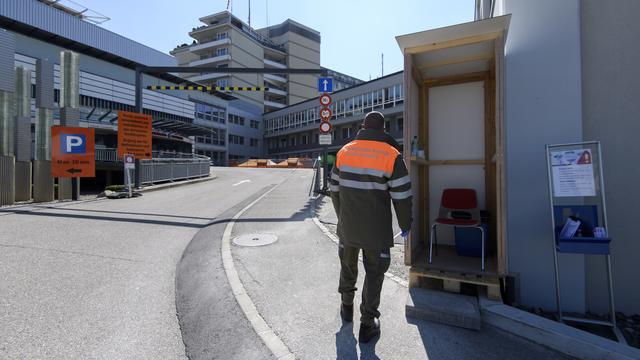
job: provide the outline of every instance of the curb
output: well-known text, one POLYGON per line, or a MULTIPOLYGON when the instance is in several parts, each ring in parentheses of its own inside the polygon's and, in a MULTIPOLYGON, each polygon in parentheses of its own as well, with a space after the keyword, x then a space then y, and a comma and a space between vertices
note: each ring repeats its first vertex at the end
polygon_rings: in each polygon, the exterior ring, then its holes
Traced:
POLYGON ((486 296, 479 296, 479 301, 483 323, 567 355, 581 359, 597 360, 606 359, 616 359, 625 360, 640 359, 640 350, 610 340, 566 325, 561 323, 550 320, 486 298, 486 296))
POLYGON ((257 309, 254 303, 246 291, 238 275, 231 252, 231 236, 234 224, 244 213, 280 186, 282 182, 274 186, 234 215, 226 225, 222 239, 221 252, 224 270, 236 301, 253 328, 276 359, 288 360, 295 359, 295 357, 290 350, 266 322, 257 309))
POLYGON ((167 184, 154 185, 140 189, 134 191, 142 193, 150 192, 172 188, 188 185, 200 183, 213 180, 218 177, 214 175, 210 175, 210 176, 199 178, 184 181, 165 183, 167 184))

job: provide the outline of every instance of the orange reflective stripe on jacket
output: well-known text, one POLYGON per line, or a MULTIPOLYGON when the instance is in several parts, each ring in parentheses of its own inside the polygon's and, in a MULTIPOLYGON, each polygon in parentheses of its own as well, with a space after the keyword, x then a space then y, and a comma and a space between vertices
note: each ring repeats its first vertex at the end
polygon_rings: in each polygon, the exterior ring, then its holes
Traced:
POLYGON ((379 141, 365 140, 355 140, 344 146, 339 152, 337 156, 336 166, 340 169, 343 166, 358 168, 372 169, 384 172, 388 177, 393 173, 394 163, 399 153, 396 149, 388 144, 379 141))

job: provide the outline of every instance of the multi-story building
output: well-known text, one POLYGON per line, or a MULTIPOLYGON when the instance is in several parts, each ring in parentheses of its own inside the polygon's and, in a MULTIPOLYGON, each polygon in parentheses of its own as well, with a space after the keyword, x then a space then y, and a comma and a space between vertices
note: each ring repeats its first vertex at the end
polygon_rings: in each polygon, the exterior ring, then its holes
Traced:
MULTIPOLYGON (((329 153, 334 154, 345 144, 354 139, 366 113, 370 111, 379 111, 385 115, 386 120, 385 129, 402 145, 403 141, 403 71, 366 82, 332 93, 333 102, 331 106, 334 115, 331 122, 334 127, 333 136, 333 143, 329 148, 329 153)), ((266 156, 270 158, 305 157, 316 157, 322 153, 323 149, 318 140, 319 136, 318 125, 320 123, 319 112, 320 105, 316 96, 315 98, 268 113, 264 115, 264 137, 266 145, 266 156)))
POLYGON ((358 79, 342 73, 336 71, 328 68, 322 67, 326 72, 327 77, 331 77, 333 80, 333 91, 337 91, 353 86, 363 83, 364 81, 358 79))
MULTIPOLYGON (((60 51, 71 50, 80 54, 79 69, 80 126, 95 128, 95 136, 97 167, 96 185, 120 181, 122 167, 116 164, 118 110, 135 111, 134 86, 134 69, 137 65, 158 66, 176 66, 176 61, 174 57, 115 34, 83 19, 82 12, 67 8, 59 4, 54 7, 49 3, 33 0, 8 0, 0 2, 0 28, 5 28, 13 51, 3 51, 0 56, 13 58, 14 66, 20 66, 32 71, 32 87, 42 86, 36 82, 36 60, 46 59, 54 65, 54 95, 56 104, 53 113, 54 124, 58 124, 59 114, 57 103, 60 97, 60 51)), ((214 95, 198 92, 160 92, 143 89, 142 100, 144 113, 153 115, 153 150, 158 152, 183 153, 187 156, 195 151, 202 152, 206 145, 193 141, 202 137, 213 137, 219 140, 217 144, 222 146, 207 148, 207 155, 220 162, 226 164, 226 113, 232 109, 233 97, 227 94, 214 95)), ((144 77, 145 85, 173 85, 185 83, 185 79, 170 74, 158 74, 144 77)), ((32 124, 35 117, 35 98, 32 102, 32 124)), ((10 74, 14 69, 3 69, 2 74, 10 74)), ((85 179, 82 184, 89 184, 91 180, 85 179)))
MULTIPOLYGON (((320 45, 321 37, 319 32, 304 25, 289 19, 280 24, 260 29, 254 29, 227 11, 224 11, 198 19, 205 24, 194 29, 188 34, 194 39, 191 45, 183 44, 177 47, 171 52, 177 59, 180 66, 214 66, 222 68, 232 67, 273 68, 278 69, 293 68, 320 69, 320 45)), ((259 74, 198 73, 187 75, 189 80, 211 86, 268 87, 266 92, 234 92, 235 97, 262 107, 263 112, 270 112, 308 99, 317 95, 317 74, 259 74)), ((362 82, 350 76, 328 69, 324 70, 336 80, 336 89, 342 89, 362 82)))

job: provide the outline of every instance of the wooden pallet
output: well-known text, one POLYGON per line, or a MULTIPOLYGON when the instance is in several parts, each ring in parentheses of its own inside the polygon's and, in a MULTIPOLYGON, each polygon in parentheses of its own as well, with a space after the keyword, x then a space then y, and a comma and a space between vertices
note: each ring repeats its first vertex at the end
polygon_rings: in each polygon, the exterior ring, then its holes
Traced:
POLYGON ((422 267, 413 266, 410 270, 409 287, 419 287, 443 290, 450 292, 460 293, 462 284, 467 284, 486 289, 487 297, 493 300, 502 301, 500 290, 500 280, 498 276, 494 275, 481 275, 422 268, 422 267))

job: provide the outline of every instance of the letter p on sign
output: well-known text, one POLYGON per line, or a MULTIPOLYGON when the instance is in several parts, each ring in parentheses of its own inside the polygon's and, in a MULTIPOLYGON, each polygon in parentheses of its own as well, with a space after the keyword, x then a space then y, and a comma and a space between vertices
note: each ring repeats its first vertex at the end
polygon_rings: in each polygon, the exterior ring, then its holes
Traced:
POLYGON ((86 153, 86 136, 83 134, 62 134, 60 143, 61 147, 61 154, 82 154, 86 153))

